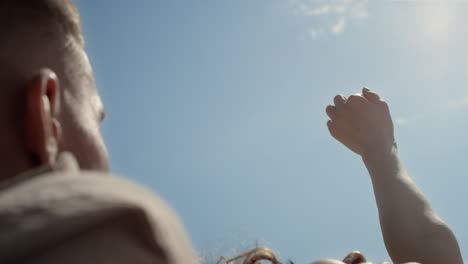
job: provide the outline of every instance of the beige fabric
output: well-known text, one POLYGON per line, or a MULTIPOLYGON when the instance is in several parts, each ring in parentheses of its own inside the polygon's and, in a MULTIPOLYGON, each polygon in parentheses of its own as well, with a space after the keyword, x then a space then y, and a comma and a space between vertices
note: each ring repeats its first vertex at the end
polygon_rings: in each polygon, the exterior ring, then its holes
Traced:
POLYGON ((7 183, 0 184, 0 263, 155 263, 195 263, 196 259, 185 233, 176 216, 162 200, 143 188, 120 178, 96 172, 86 172, 77 170, 73 160, 68 157, 55 169, 40 168, 40 175, 21 175, 7 183))

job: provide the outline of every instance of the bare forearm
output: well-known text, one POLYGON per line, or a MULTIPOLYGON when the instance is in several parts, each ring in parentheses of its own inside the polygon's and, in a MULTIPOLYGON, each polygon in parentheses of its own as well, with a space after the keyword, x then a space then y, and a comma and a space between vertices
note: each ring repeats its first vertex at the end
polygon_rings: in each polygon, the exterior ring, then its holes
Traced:
POLYGON ((394 263, 400 263, 414 261, 426 264, 437 263, 462 263, 457 241, 449 228, 435 213, 430 204, 411 179, 404 168, 399 158, 396 146, 385 152, 374 151, 368 155, 363 155, 363 159, 371 177, 379 213, 380 222, 386 247, 394 263))

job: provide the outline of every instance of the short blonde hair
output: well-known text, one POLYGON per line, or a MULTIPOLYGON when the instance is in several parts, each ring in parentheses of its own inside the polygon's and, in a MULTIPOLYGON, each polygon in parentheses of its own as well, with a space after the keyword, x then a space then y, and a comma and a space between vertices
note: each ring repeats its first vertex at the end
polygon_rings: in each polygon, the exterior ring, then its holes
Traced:
POLYGON ((79 13, 75 6, 71 0, 0 0, 0 33, 4 36, 10 36, 14 33, 22 29, 37 30, 46 37, 66 37, 71 35, 80 45, 84 46, 84 38, 81 30, 79 13))
POLYGON ((0 43, 0 81, 2 89, 0 112, 12 114, 12 122, 18 122, 17 117, 19 111, 18 104, 24 96, 25 86, 41 69, 48 68, 57 74, 62 90, 70 89, 66 87, 82 87, 78 85, 74 85, 74 81, 83 74, 81 68, 81 60, 76 59, 80 53, 80 48, 84 48, 84 38, 81 30, 79 13, 71 0, 0 0, 0 35, 2 39, 0 43))

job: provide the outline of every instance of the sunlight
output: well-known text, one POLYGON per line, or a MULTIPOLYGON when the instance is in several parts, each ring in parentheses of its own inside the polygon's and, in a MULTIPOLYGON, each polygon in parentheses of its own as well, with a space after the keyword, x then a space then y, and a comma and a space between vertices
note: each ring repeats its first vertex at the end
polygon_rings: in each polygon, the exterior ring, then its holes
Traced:
MULTIPOLYGON (((465 98, 463 104, 464 102, 464 106, 468 108, 468 67, 467 65, 465 80, 466 80, 466 91, 465 98)), ((468 50, 466 53, 467 59, 468 62, 468 50)), ((468 35, 468 31, 467 29, 467 33, 468 35)), ((468 63, 466 64, 468 65, 468 63)))
POLYGON ((439 1, 435 2, 428 2, 425 6, 421 8, 421 17, 420 21, 421 29, 422 33, 427 37, 433 39, 446 39, 448 36, 451 30, 450 16, 449 5, 446 1, 439 1))
MULTIPOLYGON (((468 77, 465 77, 467 79, 466 83, 467 81, 466 95, 465 94, 464 106, 468 108, 468 77)), ((468 76, 468 70, 467 72, 467 76, 468 76)))
MULTIPOLYGON (((467 68, 467 73, 466 77, 465 77, 467 81, 467 85, 465 99, 465 107, 468 107, 468 67, 467 68)), ((468 14, 468 4, 466 7, 466 11, 468 14)), ((468 58, 468 51, 467 53, 467 60, 468 58)), ((468 34, 468 28, 467 30, 467 36, 468 34)), ((466 64, 468 65, 468 63, 466 64)))

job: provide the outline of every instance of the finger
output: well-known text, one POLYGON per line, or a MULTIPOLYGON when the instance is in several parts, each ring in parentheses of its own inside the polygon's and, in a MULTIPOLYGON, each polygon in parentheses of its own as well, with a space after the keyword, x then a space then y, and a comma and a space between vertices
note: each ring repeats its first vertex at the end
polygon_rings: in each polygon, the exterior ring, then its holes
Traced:
POLYGON ((346 103, 346 98, 344 96, 340 95, 336 95, 334 98, 334 104, 337 110, 336 111, 337 113, 343 108, 346 103))
POLYGON ((368 88, 366 87, 364 87, 362 91, 362 95, 368 100, 371 102, 376 103, 380 101, 381 100, 379 95, 368 88))
POLYGON ((363 96, 359 94, 355 94, 350 96, 349 96, 347 100, 347 103, 352 105, 357 104, 363 104, 368 103, 368 100, 363 96))
POLYGON ((327 123, 327 125, 330 135, 334 138, 338 140, 338 131, 336 125, 332 120, 328 120, 327 123))
POLYGON ((366 262, 366 259, 363 254, 362 254, 358 251, 354 251, 350 253, 344 258, 343 262, 347 264, 357 264, 361 263, 366 262))
POLYGON ((371 91, 371 89, 365 86, 364 86, 362 90, 363 94, 365 92, 371 91))
POLYGON ((332 120, 336 118, 336 107, 331 105, 328 105, 326 108, 326 112, 329 118, 332 119, 332 120))
POLYGON ((334 138, 335 136, 335 128, 332 120, 328 120, 327 122, 327 126, 330 133, 334 138))

